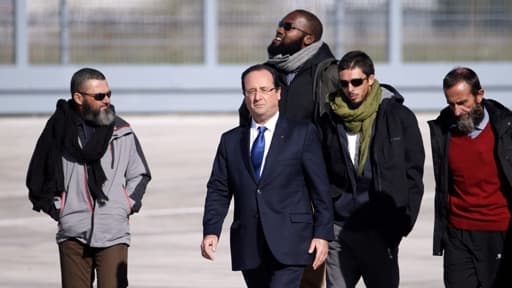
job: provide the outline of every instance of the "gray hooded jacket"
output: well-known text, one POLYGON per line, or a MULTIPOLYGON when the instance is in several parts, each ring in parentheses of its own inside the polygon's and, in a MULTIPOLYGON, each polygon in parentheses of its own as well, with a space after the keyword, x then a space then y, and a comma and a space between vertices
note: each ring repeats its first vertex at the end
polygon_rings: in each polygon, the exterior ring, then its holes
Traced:
POLYGON ((63 156, 64 185, 65 189, 59 197, 55 197, 54 203, 58 211, 58 231, 56 237, 57 243, 74 238, 92 247, 107 247, 118 244, 130 244, 129 216, 139 210, 141 206, 141 201, 151 176, 139 142, 129 124, 119 117, 116 117, 114 131, 107 150, 101 159, 101 164, 107 179, 103 186, 103 190, 109 200, 100 204, 92 198, 88 190, 87 179, 87 167, 75 161, 68 156, 63 156))

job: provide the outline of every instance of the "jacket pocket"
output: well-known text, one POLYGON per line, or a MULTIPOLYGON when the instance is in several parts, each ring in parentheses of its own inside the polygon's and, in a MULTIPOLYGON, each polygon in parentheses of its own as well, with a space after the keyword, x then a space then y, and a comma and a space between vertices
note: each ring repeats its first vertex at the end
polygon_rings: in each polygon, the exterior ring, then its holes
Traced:
POLYGON ((132 212, 132 208, 135 202, 128 194, 128 191, 127 191, 125 186, 123 185, 121 189, 122 189, 123 194, 125 197, 127 204, 127 206, 129 214, 133 213, 132 212))
POLYGON ((53 204, 57 209, 57 217, 58 217, 57 221, 59 221, 60 218, 63 214, 64 209, 66 202, 66 193, 64 192, 62 192, 60 197, 54 197, 54 200, 53 204))

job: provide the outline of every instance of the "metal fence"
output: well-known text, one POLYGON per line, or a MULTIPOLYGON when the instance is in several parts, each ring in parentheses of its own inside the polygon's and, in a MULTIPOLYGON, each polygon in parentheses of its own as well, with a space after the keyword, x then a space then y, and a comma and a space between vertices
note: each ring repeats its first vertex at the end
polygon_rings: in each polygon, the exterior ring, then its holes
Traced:
POLYGON ((14 14, 13 1, 0 0, 0 65, 14 63, 14 14))
MULTIPOLYGON (((141 63, 196 64, 204 62, 204 0, 115 0, 109 1, 91 0, 87 1, 69 0, 31 0, 27 2, 30 64, 81 63, 141 63)), ((323 20, 325 27, 325 40, 336 51, 362 49, 368 52, 376 61, 385 62, 389 60, 390 23, 389 0, 313 1, 259 1, 217 0, 218 20, 217 61, 222 64, 247 63, 261 61, 265 56, 265 49, 273 35, 277 21, 287 12, 298 7, 312 10, 323 20)), ((445 61, 512 61, 512 2, 508 0, 405 0, 401 2, 403 23, 400 36, 402 53, 401 58, 404 62, 445 61)), ((13 38, 14 0, 0 0, 1 63, 13 63, 14 42, 13 38)))
MULTIPOLYGON (((177 97, 184 92, 215 102, 220 93, 234 94, 227 103, 239 102, 239 72, 249 64, 266 60, 266 48, 275 34, 276 24, 288 11, 299 8, 313 11, 324 23, 324 39, 339 59, 345 51, 356 49, 365 50, 377 63, 379 72, 391 83, 420 95, 435 89, 449 68, 459 65, 473 65, 479 68, 479 73, 492 90, 509 91, 511 85, 492 75, 512 69, 512 0, 285 0, 281 1, 265 0, 66 0, 0 0, 0 97, 11 100, 0 112, 49 110, 36 107, 28 109, 21 107, 29 98, 20 101, 16 96, 37 97, 63 92, 72 71, 79 66, 98 66, 116 73, 118 89, 135 95, 134 90, 152 95, 177 97), (137 79, 137 84, 127 81, 143 74, 145 79, 137 79), (197 80, 201 74, 209 79, 197 80)), ((166 105, 140 106, 140 102, 122 98, 131 110, 182 110, 195 105, 181 106, 172 101, 166 105)), ((205 110, 231 110, 232 105, 212 105, 205 110)), ((412 99, 412 103, 421 109, 429 107, 420 99, 412 99)))

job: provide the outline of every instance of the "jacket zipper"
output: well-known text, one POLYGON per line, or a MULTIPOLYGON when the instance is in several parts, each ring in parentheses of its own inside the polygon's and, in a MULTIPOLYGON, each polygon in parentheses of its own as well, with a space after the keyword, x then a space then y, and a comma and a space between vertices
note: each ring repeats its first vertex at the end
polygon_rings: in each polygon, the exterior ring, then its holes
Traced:
POLYGON ((90 193, 88 185, 88 177, 87 170, 88 168, 86 164, 84 164, 84 188, 85 196, 87 200, 89 208, 91 212, 94 212, 94 208, 90 193))

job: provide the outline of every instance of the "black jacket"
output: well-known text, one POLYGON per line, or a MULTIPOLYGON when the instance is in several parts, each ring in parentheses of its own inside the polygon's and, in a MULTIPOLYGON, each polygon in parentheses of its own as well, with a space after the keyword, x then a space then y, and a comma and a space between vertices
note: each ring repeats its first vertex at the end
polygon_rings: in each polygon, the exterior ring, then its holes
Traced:
MULTIPOLYGON (((379 229, 384 229, 390 238, 397 242, 411 231, 418 215, 423 194, 423 182, 424 150, 421 136, 416 117, 403 103, 403 98, 392 86, 381 84, 383 91, 383 99, 380 104, 374 126, 370 145, 369 158, 372 174, 369 202, 372 208, 370 221, 379 229)), ((330 181, 332 198, 334 202, 345 193, 355 193, 354 169, 346 147, 342 142, 347 136, 340 133, 344 121, 330 110, 320 118, 320 127, 324 156, 330 181)))
MULTIPOLYGON (((452 187, 451 179, 448 167, 448 146, 450 135, 450 126, 455 122, 449 107, 445 107, 436 119, 428 122, 430 129, 435 184, 435 217, 433 237, 433 255, 442 255, 444 250, 443 241, 448 223, 448 195, 449 191, 452 187)), ((512 112, 501 104, 493 100, 486 99, 482 102, 488 112, 491 126, 495 135, 495 154, 501 175, 504 175, 506 181, 503 181, 509 186, 502 189, 507 192, 506 198, 510 198, 511 194, 510 183, 512 183, 512 112)))
MULTIPOLYGON (((311 121, 316 123, 323 110, 328 94, 338 89, 339 83, 337 68, 337 62, 328 46, 324 43, 317 52, 308 60, 301 67, 289 85, 287 83, 287 72, 279 69, 269 64, 267 64, 278 71, 282 90, 281 99, 279 105, 279 111, 290 119, 311 121)), ((247 124, 250 120, 250 114, 244 102, 239 109, 240 124, 247 124)))

